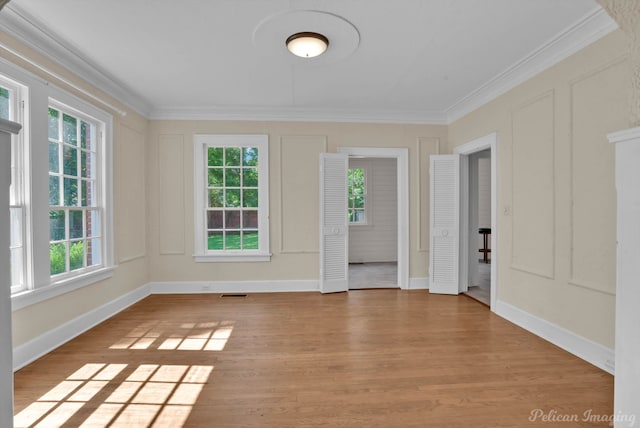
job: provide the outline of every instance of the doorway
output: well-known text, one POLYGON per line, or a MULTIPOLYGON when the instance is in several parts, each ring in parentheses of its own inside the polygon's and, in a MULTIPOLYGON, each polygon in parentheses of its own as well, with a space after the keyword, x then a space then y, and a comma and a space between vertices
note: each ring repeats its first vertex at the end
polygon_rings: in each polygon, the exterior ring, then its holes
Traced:
POLYGON ((368 158, 351 156, 349 160, 348 171, 348 192, 347 214, 349 225, 348 265, 349 289, 398 288, 397 261, 397 221, 397 161, 393 158, 368 158))
POLYGON ((343 232, 348 226, 346 220, 347 180, 348 158, 393 158, 396 164, 397 232, 397 286, 402 289, 409 289, 409 173, 408 148, 339 147, 336 154, 324 153, 320 156, 321 188, 320 221, 321 242, 320 247, 320 292, 327 293, 349 290, 348 277, 348 232, 343 232))
POLYGON ((460 239, 460 292, 466 293, 475 298, 480 297, 494 312, 498 292, 497 269, 498 264, 497 243, 497 134, 493 133, 454 148, 454 153, 460 155, 461 172, 460 191, 461 224, 460 239))
POLYGON ((491 149, 486 149, 468 155, 468 209, 469 235, 468 280, 467 295, 490 307, 491 300, 491 272, 490 268, 491 258, 491 156, 491 149))

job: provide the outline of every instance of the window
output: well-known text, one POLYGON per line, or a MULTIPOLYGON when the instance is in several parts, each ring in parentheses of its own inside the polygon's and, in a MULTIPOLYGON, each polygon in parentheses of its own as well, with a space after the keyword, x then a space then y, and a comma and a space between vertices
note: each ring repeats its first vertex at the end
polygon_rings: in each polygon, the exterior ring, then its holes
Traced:
POLYGON ((348 220, 350 224, 367 224, 366 202, 367 196, 366 173, 364 168, 348 168, 348 220))
MULTIPOLYGON (((14 293, 26 289, 25 268, 26 248, 25 243, 25 216, 23 184, 23 133, 12 137, 11 148, 11 183, 9 191, 10 195, 10 255, 11 277, 11 292, 14 293)), ((0 118, 17 122, 23 123, 22 97, 26 92, 26 88, 7 78, 0 76, 0 118)))
POLYGON ((101 128, 101 123, 53 103, 48 109, 49 191, 50 254, 50 275, 55 276, 88 269, 102 264, 102 229, 100 196, 101 184, 98 163, 101 128))
POLYGON ((12 139, 11 180, 11 275, 12 307, 14 311, 76 289, 111 277, 113 273, 112 186, 112 116, 90 104, 36 77, 16 66, 0 61, 0 116, 23 124, 21 132, 12 139))
POLYGON ((195 188, 194 192, 196 208, 195 229, 195 261, 266 261, 270 260, 269 247, 268 202, 268 137, 264 135, 196 135, 194 140, 195 188))

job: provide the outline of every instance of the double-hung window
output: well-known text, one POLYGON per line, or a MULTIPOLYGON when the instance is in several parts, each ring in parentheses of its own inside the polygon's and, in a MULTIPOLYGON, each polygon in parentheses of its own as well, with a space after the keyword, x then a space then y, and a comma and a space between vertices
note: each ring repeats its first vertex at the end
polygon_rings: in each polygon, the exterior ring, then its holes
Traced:
MULTIPOLYGON (((26 267, 25 222, 26 214, 25 210, 24 179, 24 149, 23 140, 24 130, 20 134, 12 136, 11 149, 11 183, 9 191, 10 195, 10 255, 11 277, 11 292, 15 293, 26 289, 26 267)), ((23 98, 28 90, 22 85, 0 75, 0 118, 24 124, 23 98)))
POLYGON ((100 168, 102 124, 96 120, 55 102, 50 102, 48 113, 49 187, 50 259, 50 273, 53 279, 70 275, 77 272, 88 271, 103 264, 102 177, 100 168))
POLYGON ((0 62, 0 117, 23 124, 20 133, 12 138, 10 205, 10 253, 12 308, 16 310, 110 277, 113 272, 112 185, 112 117, 101 109, 31 75, 18 67, 0 62))
POLYGON ((267 261, 271 258, 269 252, 268 161, 268 137, 264 135, 195 135, 194 141, 195 255, 195 261, 267 261))

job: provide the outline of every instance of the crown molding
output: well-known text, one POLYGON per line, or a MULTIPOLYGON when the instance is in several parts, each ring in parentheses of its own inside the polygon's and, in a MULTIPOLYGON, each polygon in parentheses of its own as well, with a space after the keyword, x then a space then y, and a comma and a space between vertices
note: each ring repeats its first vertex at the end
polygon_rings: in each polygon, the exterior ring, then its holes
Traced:
POLYGON ((213 106, 208 108, 196 107, 168 107, 153 110, 148 117, 153 120, 227 120, 250 121, 335 122, 376 123, 410 124, 447 125, 446 116, 441 112, 414 110, 376 110, 354 109, 308 108, 293 108, 277 106, 254 107, 222 106, 213 106))
POLYGON ((602 8, 598 8, 537 49, 462 98, 443 111, 304 108, 274 106, 258 107, 245 106, 175 107, 168 106, 160 107, 153 106, 141 96, 105 72, 80 53, 58 40, 46 26, 10 2, 0 15, 0 23, 4 32, 56 63, 64 67, 91 84, 148 119, 161 120, 221 120, 276 121, 341 122, 448 125, 561 61, 616 29, 617 25, 602 8))
POLYGON ((618 28, 617 24, 602 8, 598 8, 529 54, 473 91, 446 109, 444 113, 448 124, 452 123, 545 70, 549 68, 596 41, 618 28))
POLYGON ((143 116, 147 117, 152 106, 133 90, 125 86, 115 78, 102 70, 83 55, 56 38, 51 30, 47 26, 28 14, 13 3, 8 3, 0 17, 0 23, 2 27, 2 31, 55 63, 65 68, 74 74, 143 116))

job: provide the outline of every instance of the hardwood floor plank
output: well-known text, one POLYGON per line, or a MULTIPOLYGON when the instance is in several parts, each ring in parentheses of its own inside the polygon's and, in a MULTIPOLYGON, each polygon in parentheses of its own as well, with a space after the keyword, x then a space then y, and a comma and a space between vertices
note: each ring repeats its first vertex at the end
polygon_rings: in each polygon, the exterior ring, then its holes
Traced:
POLYGON ((412 427, 554 427, 609 426, 607 422, 592 423, 582 420, 583 414, 612 415, 614 377, 491 313, 485 306, 465 297, 431 295, 424 291, 405 291, 384 289, 327 295, 308 293, 252 294, 245 298, 221 298, 217 295, 152 295, 15 373, 15 411, 23 426, 105 426, 238 427, 412 427), (570 422, 529 420, 533 410, 579 418, 570 422))

